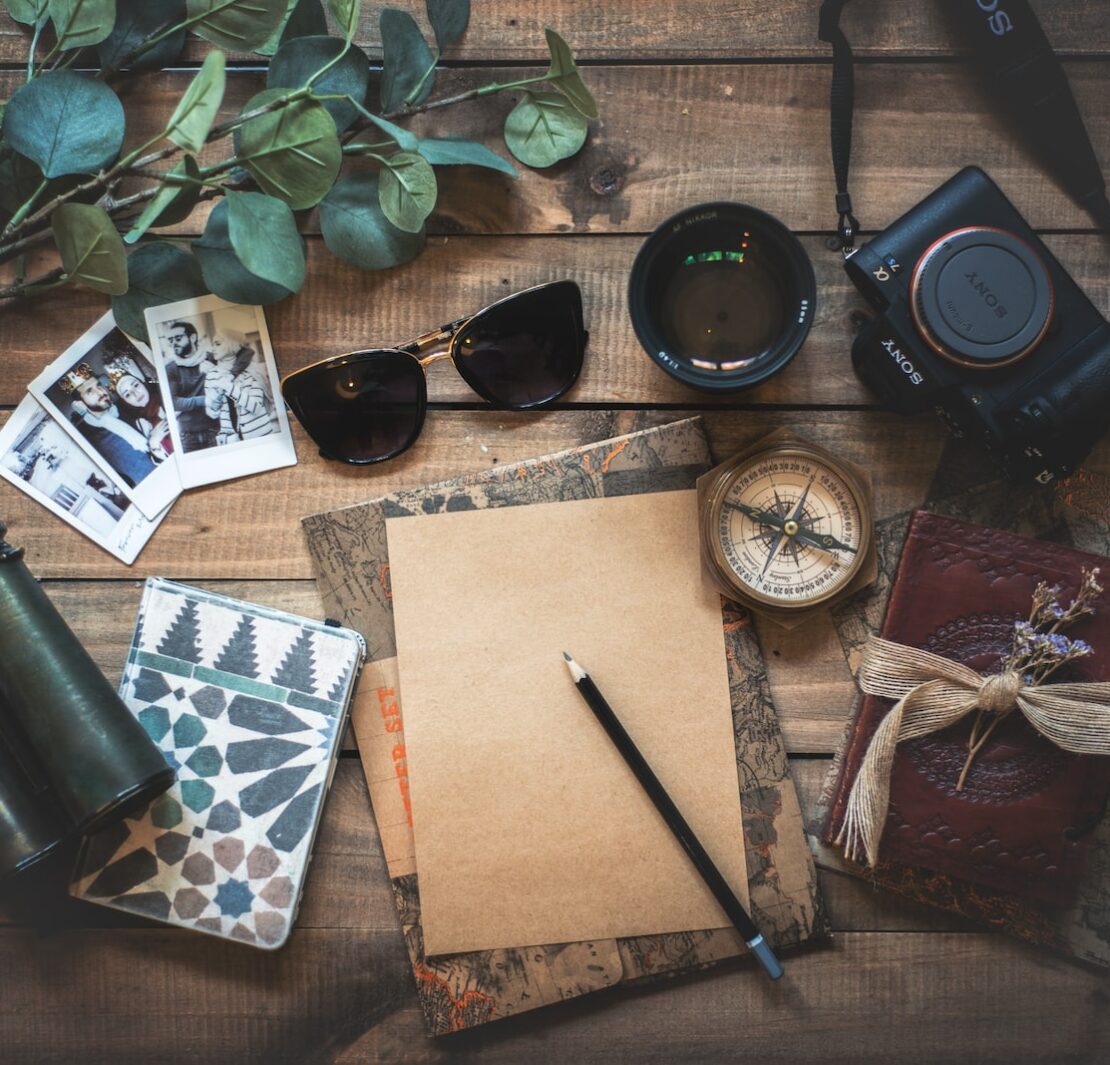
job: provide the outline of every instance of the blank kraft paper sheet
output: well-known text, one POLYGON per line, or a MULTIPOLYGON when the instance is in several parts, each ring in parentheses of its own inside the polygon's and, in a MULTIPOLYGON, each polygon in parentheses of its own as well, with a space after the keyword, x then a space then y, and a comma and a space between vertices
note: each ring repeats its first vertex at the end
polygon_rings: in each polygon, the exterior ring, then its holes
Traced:
POLYGON ((609 938, 727 926, 727 919, 573 685, 561 655, 569 650, 592 676, 740 899, 747 902, 747 878, 720 600, 701 580, 693 490, 449 513, 386 522, 425 949, 428 955, 534 944, 609 938))

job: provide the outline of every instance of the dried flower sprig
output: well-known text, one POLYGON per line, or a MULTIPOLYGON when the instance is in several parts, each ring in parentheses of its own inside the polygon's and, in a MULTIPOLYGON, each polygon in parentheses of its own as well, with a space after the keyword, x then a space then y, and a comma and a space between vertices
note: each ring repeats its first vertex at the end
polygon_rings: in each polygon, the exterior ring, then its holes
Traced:
MULTIPOLYGON (((1034 591, 1029 619, 1014 622, 1011 651, 1001 659, 1000 674, 1015 673, 1028 685, 1038 685, 1063 666, 1094 653, 1090 645, 1084 641, 1067 637, 1059 631, 1096 612, 1094 604, 1104 590, 1098 581, 1099 568, 1083 570, 1077 595, 1065 606, 1059 603, 1062 587, 1041 582, 1034 591)), ((962 789, 975 758, 997 726, 1012 712, 1011 708, 999 713, 991 713, 979 708, 968 741, 968 755, 956 787, 957 792, 962 789)))

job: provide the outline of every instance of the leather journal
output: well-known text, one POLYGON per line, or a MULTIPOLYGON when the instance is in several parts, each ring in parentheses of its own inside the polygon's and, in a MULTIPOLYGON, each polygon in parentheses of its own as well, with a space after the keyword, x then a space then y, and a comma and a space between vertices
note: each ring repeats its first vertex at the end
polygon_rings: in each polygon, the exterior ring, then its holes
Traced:
MULTIPOLYGON (((965 761, 973 714, 947 730, 899 744, 893 767, 889 813, 880 847, 881 863, 901 863, 1049 905, 1065 905, 1074 894, 1084 868, 1091 833, 1100 822, 1110 788, 1110 758, 1074 755, 1053 745, 1014 712, 996 730, 971 767, 962 792, 955 788, 965 761)), ((919 510, 912 515, 881 633, 882 638, 927 650, 966 665, 985 675, 994 673, 1010 647, 1014 621, 1028 617, 1033 591, 1041 580, 1061 587, 1060 601, 1067 603, 1076 592, 1082 570, 1107 563, 1100 556, 919 510)), ((831 846, 842 825, 847 798, 868 743, 892 702, 866 694, 861 700, 842 755, 822 839, 831 846)), ((1110 599, 1096 613, 1068 628, 1068 635, 1088 641, 1096 653, 1071 663, 1056 676, 1063 681, 1110 680, 1110 599)))

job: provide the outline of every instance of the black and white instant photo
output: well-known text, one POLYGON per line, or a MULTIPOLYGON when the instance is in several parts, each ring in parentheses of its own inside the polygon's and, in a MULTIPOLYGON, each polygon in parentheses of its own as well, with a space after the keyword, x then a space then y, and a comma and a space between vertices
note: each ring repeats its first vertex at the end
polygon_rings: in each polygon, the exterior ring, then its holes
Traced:
POLYGON ((28 390, 89 457, 106 469, 125 495, 149 519, 155 518, 182 492, 163 395, 152 363, 117 326, 109 312, 30 383, 28 390))
POLYGON ((148 309, 145 316, 161 389, 168 398, 167 413, 183 486, 193 487, 295 464, 296 457, 284 406, 281 400, 276 365, 261 308, 231 304, 213 295, 148 309))
POLYGON ((166 511, 149 521, 130 501, 105 469, 85 453, 33 397, 26 396, 0 431, 0 475, 83 534, 126 564, 132 563, 157 527, 166 511))

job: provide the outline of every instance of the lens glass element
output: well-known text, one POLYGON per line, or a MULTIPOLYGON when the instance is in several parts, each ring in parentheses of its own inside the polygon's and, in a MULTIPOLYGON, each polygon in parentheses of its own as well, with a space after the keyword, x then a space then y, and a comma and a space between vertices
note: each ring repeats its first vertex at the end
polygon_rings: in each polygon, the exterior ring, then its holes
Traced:
POLYGON ((426 409, 426 386, 423 368, 415 356, 396 350, 357 352, 290 376, 283 384, 283 396, 312 439, 326 455, 349 462, 370 463, 390 458, 409 447, 420 432, 426 409))
POLYGON ((693 207, 668 220, 649 237, 634 262, 629 293, 631 314, 638 337, 650 356, 672 375, 697 387, 718 392, 750 387, 781 369, 795 354, 809 331, 815 307, 815 286, 811 264, 798 241, 777 219, 743 204, 713 203, 693 207))
POLYGON ((576 283, 564 280, 511 296, 485 310, 462 327, 453 346, 454 362, 460 374, 475 391, 491 402, 508 408, 523 409, 548 403, 567 391, 575 383, 582 366, 585 338, 583 330, 581 293, 576 283))

